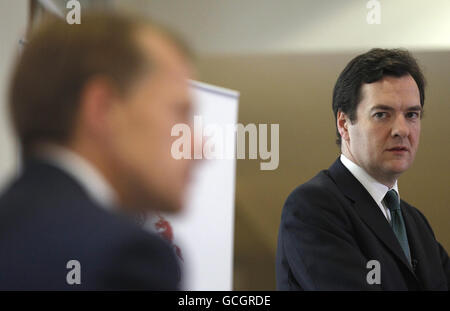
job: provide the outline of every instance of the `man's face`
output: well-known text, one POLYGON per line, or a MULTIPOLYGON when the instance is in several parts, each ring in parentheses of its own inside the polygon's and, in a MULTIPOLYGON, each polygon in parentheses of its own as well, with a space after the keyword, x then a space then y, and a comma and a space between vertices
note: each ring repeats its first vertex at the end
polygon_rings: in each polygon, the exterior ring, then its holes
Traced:
POLYGON ((390 184, 412 165, 418 147, 421 125, 421 115, 420 94, 416 83, 410 74, 399 78, 388 76, 376 82, 362 85, 361 91, 362 99, 357 107, 355 123, 347 122, 348 130, 348 140, 343 141, 350 153, 352 160, 380 182, 390 184))
POLYGON ((178 123, 191 124, 192 105, 190 99, 188 85, 188 80, 191 74, 191 69, 186 60, 174 46, 163 37, 157 34, 141 31, 139 38, 145 51, 154 66, 149 73, 138 79, 124 99, 115 106, 113 116, 113 136, 111 140, 112 150, 116 165, 121 170, 117 175, 123 179, 119 188, 126 190, 122 194, 124 203, 140 208, 157 209, 167 211, 176 211, 182 207, 184 192, 189 179, 192 164, 190 160, 176 160, 171 155, 171 145, 175 138, 171 136, 171 128, 178 123))

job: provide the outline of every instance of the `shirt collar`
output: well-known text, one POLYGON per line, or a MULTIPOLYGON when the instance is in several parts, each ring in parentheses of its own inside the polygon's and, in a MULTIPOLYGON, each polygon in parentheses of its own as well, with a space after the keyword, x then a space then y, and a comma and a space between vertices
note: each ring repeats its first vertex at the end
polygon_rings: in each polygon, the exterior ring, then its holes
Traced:
POLYGON ((397 193, 400 199, 397 181, 395 181, 394 187, 390 188, 380 183, 376 180, 370 175, 362 168, 349 159, 343 154, 341 154, 340 159, 342 163, 352 174, 364 187, 369 193, 376 202, 379 203, 383 200, 386 194, 390 189, 394 189, 397 193))
POLYGON ((74 152, 66 148, 52 144, 47 144, 39 149, 39 155, 52 164, 56 166, 65 172, 73 178, 79 183, 89 196, 93 200, 103 208, 113 210, 118 202, 116 193, 112 187, 100 172, 86 159, 74 152))

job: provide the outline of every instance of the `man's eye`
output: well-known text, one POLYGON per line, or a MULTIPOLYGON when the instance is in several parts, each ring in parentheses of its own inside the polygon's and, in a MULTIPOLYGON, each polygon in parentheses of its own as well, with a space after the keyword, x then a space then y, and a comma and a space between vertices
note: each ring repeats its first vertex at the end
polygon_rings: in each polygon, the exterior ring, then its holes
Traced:
POLYGON ((406 115, 407 118, 410 119, 416 119, 420 117, 420 114, 417 112, 408 112, 406 115))
POLYGON ((387 115, 387 113, 385 112, 378 112, 374 114, 374 118, 377 119, 382 119, 386 117, 387 115))

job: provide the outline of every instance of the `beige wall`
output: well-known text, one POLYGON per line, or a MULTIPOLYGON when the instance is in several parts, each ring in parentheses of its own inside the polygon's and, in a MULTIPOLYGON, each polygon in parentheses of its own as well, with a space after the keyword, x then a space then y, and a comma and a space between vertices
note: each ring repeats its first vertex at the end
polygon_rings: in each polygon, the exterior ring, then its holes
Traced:
MULTIPOLYGON (((259 160, 239 160, 237 167, 235 255, 235 289, 275 289, 274 269, 278 227, 282 208, 286 196, 298 185, 313 177, 319 170, 327 168, 338 156, 339 150, 334 143, 335 137, 334 120, 331 108, 331 94, 336 78, 348 61, 358 53, 340 54, 254 55, 205 56, 198 59, 200 79, 215 84, 239 90, 241 94, 239 117, 240 123, 280 123, 280 167, 274 171, 259 171, 259 160)), ((420 209, 429 220, 439 241, 450 251, 450 162, 450 148, 448 136, 450 132, 450 52, 423 52, 415 54, 423 68, 428 82, 420 148, 414 166, 398 180, 401 197, 420 209)))
POLYGON ((15 172, 17 164, 17 157, 16 144, 14 140, 7 108, 7 97, 11 70, 18 52, 19 46, 19 39, 23 37, 26 29, 27 13, 27 1, 16 1, 0 0, 0 93, 0 193, 5 186, 8 180, 15 172))

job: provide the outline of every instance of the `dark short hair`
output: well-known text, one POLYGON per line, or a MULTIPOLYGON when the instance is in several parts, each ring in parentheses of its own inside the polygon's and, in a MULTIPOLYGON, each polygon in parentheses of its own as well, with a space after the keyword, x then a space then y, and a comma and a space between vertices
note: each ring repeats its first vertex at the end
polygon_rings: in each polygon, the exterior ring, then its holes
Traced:
MULTIPOLYGON (((421 106, 424 107, 425 93, 425 79, 416 60, 407 50, 399 49, 384 49, 376 48, 356 57, 350 61, 339 76, 334 88, 332 106, 336 123, 338 111, 341 111, 347 115, 352 122, 356 120, 356 113, 357 107, 361 99, 361 86, 365 83, 371 83, 376 82, 387 76, 401 77, 410 74, 415 81, 419 89, 421 106)), ((336 125, 337 144, 341 145, 341 137, 336 125)))
POLYGON ((9 106, 13 126, 18 136, 24 157, 32 153, 35 146, 42 142, 67 143, 73 133, 82 90, 90 78, 99 75, 107 77, 122 95, 142 73, 151 71, 153 67, 152 60, 145 55, 137 37, 137 32, 146 27, 161 33, 176 45, 182 54, 189 56, 186 47, 174 36, 164 28, 140 16, 122 15, 109 12, 84 13, 81 24, 70 25, 63 20, 51 16, 31 32, 28 42, 19 58, 12 76, 9 95, 9 106))

